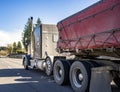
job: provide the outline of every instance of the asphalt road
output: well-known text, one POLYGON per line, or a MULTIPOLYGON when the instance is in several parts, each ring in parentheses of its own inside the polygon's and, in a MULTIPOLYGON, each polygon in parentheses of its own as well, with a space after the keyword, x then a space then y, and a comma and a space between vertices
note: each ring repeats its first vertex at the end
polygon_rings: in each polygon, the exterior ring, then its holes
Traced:
MULTIPOLYGON (((49 77, 45 75, 45 73, 39 70, 24 70, 23 66, 22 65, 22 60, 20 59, 1 58, 0 59, 0 92, 73 92, 72 87, 71 89, 70 85, 64 86, 60 86, 55 83, 53 79, 53 76, 49 77)), ((113 92, 120 92, 120 89, 115 86, 112 86, 112 88, 113 92)))
POLYGON ((22 60, 20 59, 1 58, 0 59, 0 92, 73 92, 70 86, 60 86, 55 83, 52 76, 50 77, 46 76, 45 73, 39 70, 24 70, 24 69, 22 65, 22 60))

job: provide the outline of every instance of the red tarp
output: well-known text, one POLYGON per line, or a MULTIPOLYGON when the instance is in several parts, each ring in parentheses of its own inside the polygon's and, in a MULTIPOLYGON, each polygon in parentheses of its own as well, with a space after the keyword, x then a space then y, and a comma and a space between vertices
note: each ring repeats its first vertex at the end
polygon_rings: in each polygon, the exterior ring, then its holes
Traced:
POLYGON ((61 21, 57 24, 59 32, 59 38, 58 42, 57 47, 63 49, 71 49, 73 50, 78 49, 85 50, 90 49, 105 48, 112 47, 119 48, 120 46, 120 0, 103 0, 85 9, 84 10, 77 13, 61 21))

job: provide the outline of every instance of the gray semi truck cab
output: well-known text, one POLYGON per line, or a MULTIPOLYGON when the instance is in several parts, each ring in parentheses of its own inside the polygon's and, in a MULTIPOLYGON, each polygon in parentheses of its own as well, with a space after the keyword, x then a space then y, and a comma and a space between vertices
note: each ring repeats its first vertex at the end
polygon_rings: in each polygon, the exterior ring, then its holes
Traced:
POLYGON ((40 70, 45 70, 47 75, 50 75, 52 70, 51 68, 52 68, 51 66, 53 59, 54 56, 58 54, 57 53, 55 49, 56 48, 56 44, 58 39, 58 31, 56 25, 46 24, 42 24, 39 26, 35 27, 31 35, 32 35, 31 41, 31 45, 30 43, 28 47, 28 52, 29 52, 28 54, 24 56, 23 60, 23 64, 25 69, 33 68, 42 69, 40 70), (31 47, 33 48, 30 48, 31 47))

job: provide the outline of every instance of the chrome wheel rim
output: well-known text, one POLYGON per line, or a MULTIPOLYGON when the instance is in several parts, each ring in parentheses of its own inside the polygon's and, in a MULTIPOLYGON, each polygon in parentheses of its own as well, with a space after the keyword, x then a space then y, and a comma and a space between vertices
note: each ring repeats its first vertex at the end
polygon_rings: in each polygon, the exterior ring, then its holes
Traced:
POLYGON ((57 66, 56 71, 56 79, 59 80, 61 79, 62 75, 62 70, 60 66, 57 66))
POLYGON ((46 65, 47 71, 49 71, 50 73, 51 67, 51 63, 50 62, 52 61, 48 60, 46 61, 46 65))
POLYGON ((73 82, 75 85, 75 86, 79 88, 83 86, 82 85, 84 78, 82 73, 80 69, 78 68, 74 68, 73 72, 72 73, 73 78, 72 76, 73 80, 73 82))

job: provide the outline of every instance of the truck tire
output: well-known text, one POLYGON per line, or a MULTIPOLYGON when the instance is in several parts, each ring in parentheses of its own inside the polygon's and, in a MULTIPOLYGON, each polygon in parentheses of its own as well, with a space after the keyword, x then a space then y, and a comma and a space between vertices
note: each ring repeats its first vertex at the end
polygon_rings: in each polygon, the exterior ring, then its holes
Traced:
POLYGON ((117 74, 116 75, 113 80, 118 87, 120 87, 120 74, 119 73, 117 74))
POLYGON ((55 61, 53 70, 53 74, 55 82, 60 85, 65 85, 69 83, 69 73, 70 67, 68 63, 67 64, 66 60, 59 60, 59 59, 55 61))
POLYGON ((23 61, 24 68, 25 70, 29 70, 27 63, 27 59, 25 57, 23 61))
POLYGON ((45 71, 48 76, 52 75, 53 71, 53 65, 51 61, 50 57, 46 57, 45 61, 46 63, 45 67, 45 71))
POLYGON ((76 61, 71 65, 70 70, 70 77, 69 75, 70 79, 70 82, 72 87, 75 92, 84 92, 88 91, 88 88, 90 80, 91 73, 90 69, 90 65, 86 62, 85 61, 81 62, 83 61, 79 62, 81 61, 76 61))
POLYGON ((23 59, 23 65, 25 70, 29 70, 28 66, 30 65, 30 55, 26 55, 23 59))

